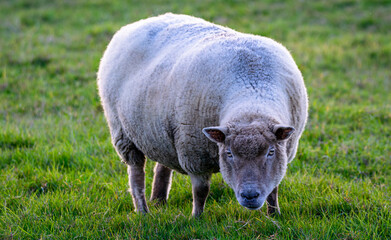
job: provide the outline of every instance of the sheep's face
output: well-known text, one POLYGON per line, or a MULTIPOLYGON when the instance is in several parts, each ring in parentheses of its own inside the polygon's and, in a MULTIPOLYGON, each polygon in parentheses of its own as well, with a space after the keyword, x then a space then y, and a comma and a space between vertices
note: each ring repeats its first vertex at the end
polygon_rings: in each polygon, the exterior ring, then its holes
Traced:
POLYGON ((294 131, 293 127, 277 125, 267 126, 258 122, 245 125, 225 127, 212 127, 203 129, 204 134, 210 139, 218 144, 219 148, 220 161, 220 170, 224 179, 227 183, 235 192, 236 197, 240 204, 246 208, 254 210, 262 207, 267 197, 280 182, 285 174, 288 162, 286 150, 286 141, 294 131))

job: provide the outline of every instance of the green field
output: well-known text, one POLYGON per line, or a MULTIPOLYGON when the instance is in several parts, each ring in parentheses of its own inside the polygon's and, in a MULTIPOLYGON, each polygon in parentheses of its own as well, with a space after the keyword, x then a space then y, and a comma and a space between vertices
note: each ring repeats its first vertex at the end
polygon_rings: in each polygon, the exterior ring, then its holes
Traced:
MULTIPOLYGON (((0 239, 266 239, 391 239, 391 0, 256 1, 214 0, 199 1, 159 0, 148 1, 70 0, 1 0, 0 5, 0 239), (249 211, 239 205, 232 190, 223 182, 220 173, 214 176, 205 212, 199 220, 190 218, 192 203, 190 179, 186 176, 175 173, 168 205, 157 208, 151 207, 151 213, 145 216, 134 214, 131 197, 128 191, 126 167, 120 160, 111 144, 109 133, 97 93, 96 76, 100 58, 112 35, 122 26, 137 20, 167 12, 191 14, 240 31, 270 37, 280 42, 290 50, 304 76, 310 99, 309 120, 297 154, 280 186, 280 200, 281 216, 267 217, 265 206, 261 211, 249 211)), ((153 162, 147 161, 147 196, 151 190, 153 162)))

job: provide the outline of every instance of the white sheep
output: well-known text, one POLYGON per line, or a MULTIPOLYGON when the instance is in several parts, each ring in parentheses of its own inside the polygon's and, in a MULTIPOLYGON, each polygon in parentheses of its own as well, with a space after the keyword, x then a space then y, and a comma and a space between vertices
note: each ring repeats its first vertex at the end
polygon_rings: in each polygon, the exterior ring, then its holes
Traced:
POLYGON ((151 200, 162 202, 167 200, 171 181, 172 169, 190 176, 193 190, 193 216, 198 216, 202 213, 209 190, 211 174, 220 171, 224 179, 233 190, 240 204, 250 209, 259 209, 267 200, 269 213, 279 212, 277 194, 278 186, 285 174, 287 165, 295 156, 299 140, 306 122, 308 105, 306 90, 301 73, 286 48, 269 38, 241 33, 194 17, 169 13, 139 21, 123 27, 114 35, 101 60, 98 75, 99 93, 110 130, 113 145, 122 159, 128 166, 130 188, 136 210, 144 213, 148 212, 145 196, 145 155, 156 163, 151 200))

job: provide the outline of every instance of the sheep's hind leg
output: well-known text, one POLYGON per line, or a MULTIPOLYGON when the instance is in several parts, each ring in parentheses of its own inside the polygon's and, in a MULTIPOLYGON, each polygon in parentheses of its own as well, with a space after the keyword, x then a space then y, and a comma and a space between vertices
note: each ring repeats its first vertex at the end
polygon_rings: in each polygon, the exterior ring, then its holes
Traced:
POLYGON ((154 175, 152 192, 151 196, 150 201, 156 201, 157 206, 158 205, 166 203, 169 193, 171 185, 172 174, 172 170, 157 162, 154 171, 154 175))
POLYGON ((267 209, 268 215, 272 215, 278 213, 276 214, 280 214, 280 211, 278 201, 278 185, 269 195, 266 200, 268 204, 267 209))
POLYGON ((116 149, 118 153, 121 157, 123 161, 128 165, 128 171, 130 191, 136 211, 142 213, 147 213, 149 210, 146 202, 145 195, 145 164, 146 160, 144 155, 124 134, 120 134, 118 138, 115 138, 113 142, 116 149))
POLYGON ((146 202, 145 195, 145 172, 144 167, 145 169, 144 164, 142 165, 128 165, 128 172, 129 178, 130 192, 133 198, 133 202, 135 207, 135 210, 140 213, 147 213, 149 210, 146 202))

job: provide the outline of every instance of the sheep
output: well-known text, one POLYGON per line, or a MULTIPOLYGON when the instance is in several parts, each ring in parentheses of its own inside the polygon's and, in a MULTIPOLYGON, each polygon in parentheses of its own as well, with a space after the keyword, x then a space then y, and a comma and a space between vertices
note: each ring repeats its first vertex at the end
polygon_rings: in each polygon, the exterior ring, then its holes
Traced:
POLYGON ((242 33, 190 16, 169 13, 142 20, 122 27, 112 38, 101 60, 98 72, 98 87, 101 100, 110 131, 112 143, 123 162, 127 164, 130 190, 136 212, 144 213, 149 211, 145 197, 145 166, 146 158, 156 162, 150 200, 165 204, 169 194, 173 170, 191 176, 193 203, 192 215, 197 218, 203 211, 209 191, 212 174, 220 171, 225 182, 232 188, 239 203, 246 208, 253 210, 261 208, 267 201, 269 214, 280 213, 278 202, 278 186, 285 174, 288 164, 295 156, 300 138, 307 120, 308 103, 306 90, 302 75, 287 49, 270 38, 242 33))

